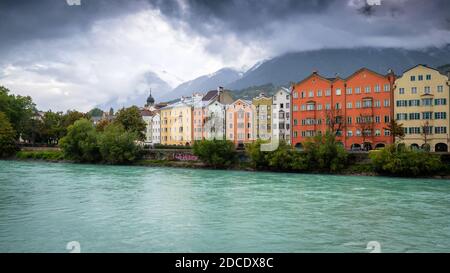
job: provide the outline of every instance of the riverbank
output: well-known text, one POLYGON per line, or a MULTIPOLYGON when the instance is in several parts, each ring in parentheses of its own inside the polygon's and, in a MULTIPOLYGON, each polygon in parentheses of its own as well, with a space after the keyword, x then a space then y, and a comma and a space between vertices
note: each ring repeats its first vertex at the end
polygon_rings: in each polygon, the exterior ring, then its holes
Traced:
MULTIPOLYGON (((403 175, 399 176, 382 174, 375 172, 372 165, 367 159, 362 160, 365 156, 357 155, 358 159, 356 162, 337 172, 331 172, 309 171, 302 172, 288 171, 280 171, 272 169, 254 169, 249 162, 240 162, 224 170, 252 172, 286 173, 320 174, 325 175, 363 176, 372 177, 370 176, 389 177, 405 177, 422 178, 445 179, 450 179, 450 173, 440 173, 435 175, 423 176, 413 176, 403 175)), ((166 167, 173 168, 196 169, 206 169, 213 170, 218 168, 213 168, 202 162, 197 160, 191 160, 185 161, 173 159, 142 159, 128 164, 116 164, 119 165, 131 166, 150 167, 166 167)), ((46 151, 45 150, 33 151, 27 150, 29 151, 20 151, 13 157, 9 158, 9 160, 46 162, 55 163, 62 163, 81 164, 73 161, 64 159, 62 153, 56 150, 46 151)), ((97 162, 98 165, 112 165, 97 162)), ((160 151, 155 153, 161 153, 160 151)))

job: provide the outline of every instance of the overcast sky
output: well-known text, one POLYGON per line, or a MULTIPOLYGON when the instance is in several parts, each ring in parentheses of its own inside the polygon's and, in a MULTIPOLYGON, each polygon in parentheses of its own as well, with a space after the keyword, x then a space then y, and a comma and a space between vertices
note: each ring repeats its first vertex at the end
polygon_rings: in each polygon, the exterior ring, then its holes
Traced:
POLYGON ((4 85, 17 94, 31 95, 40 109, 65 110, 69 109, 88 110, 96 105, 112 101, 122 102, 134 94, 147 91, 148 86, 142 84, 142 75, 151 70, 173 87, 180 83, 225 67, 232 67, 242 70, 261 60, 270 58, 287 52, 317 49, 365 46, 419 48, 431 46, 441 46, 450 42, 450 6, 447 0, 381 0, 381 5, 368 5, 365 0, 228 0, 81 0, 81 5, 68 5, 78 0, 0 0, 0 85, 4 85))

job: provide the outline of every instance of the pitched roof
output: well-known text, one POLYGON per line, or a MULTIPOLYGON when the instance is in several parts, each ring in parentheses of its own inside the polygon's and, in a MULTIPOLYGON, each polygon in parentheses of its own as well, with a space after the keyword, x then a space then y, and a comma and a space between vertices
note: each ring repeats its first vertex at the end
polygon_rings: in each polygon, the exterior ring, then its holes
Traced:
POLYGON ((208 91, 206 95, 202 98, 202 101, 209 101, 215 98, 216 96, 217 98, 218 92, 217 90, 210 90, 212 91, 208 91))

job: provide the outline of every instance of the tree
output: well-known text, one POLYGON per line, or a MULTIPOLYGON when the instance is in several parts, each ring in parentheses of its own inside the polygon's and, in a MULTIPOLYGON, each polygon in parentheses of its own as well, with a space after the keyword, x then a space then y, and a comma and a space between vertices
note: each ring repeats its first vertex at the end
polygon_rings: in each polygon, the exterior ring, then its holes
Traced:
POLYGON ((60 138, 63 137, 65 132, 66 128, 63 128, 62 125, 63 116, 61 112, 52 112, 51 110, 44 113, 42 120, 43 125, 41 129, 42 129, 41 134, 42 140, 48 144, 58 144, 60 138))
POLYGON ((396 139, 403 140, 405 136, 405 134, 403 124, 399 124, 397 120, 393 119, 388 123, 388 125, 382 129, 387 130, 389 130, 394 141, 395 142, 398 140, 396 139))
POLYGON ((89 120, 85 119, 80 119, 73 124, 68 127, 68 132, 66 136, 61 139, 60 143, 60 147, 62 148, 65 158, 66 158, 81 162, 94 162, 100 160, 100 155, 97 142, 97 134, 92 124, 89 120))
POLYGON ((340 170, 346 166, 347 160, 347 153, 344 148, 336 143, 336 136, 331 132, 327 131, 325 135, 319 135, 314 137, 312 141, 309 141, 304 144, 304 152, 306 156, 306 162, 309 162, 310 169, 330 171, 331 172, 335 172, 340 170))
POLYGON ((357 121, 357 128, 361 131, 361 135, 363 139, 363 145, 366 150, 369 147, 366 147, 366 141, 369 137, 373 136, 374 125, 373 122, 373 116, 371 115, 366 115, 360 114, 359 119, 359 121, 357 121))
POLYGON ((6 116, 11 124, 11 125, 16 133, 16 140, 23 133, 28 121, 29 121, 36 111, 35 106, 30 96, 25 96, 15 95, 9 94, 9 90, 1 86, 0 87, 0 112, 3 112, 6 116))
POLYGON ((134 132, 126 131, 121 124, 109 124, 105 129, 98 137, 98 141, 100 153, 104 162, 112 164, 117 164, 128 163, 132 162, 138 158, 140 153, 140 149, 135 142, 137 138, 136 134, 134 132))
POLYGON ((106 127, 112 123, 110 121, 106 119, 103 119, 99 121, 95 126, 97 132, 103 132, 106 127))
POLYGON ((0 157, 4 157, 11 156, 17 149, 15 141, 16 133, 14 130, 5 113, 1 112, 0 113, 0 157))
POLYGON ((341 133, 342 133, 342 128, 344 127, 345 123, 343 114, 341 109, 339 108, 332 108, 334 109, 329 109, 325 111, 326 118, 326 122, 328 129, 328 131, 337 136, 341 133))
POLYGON ((430 151, 430 146, 428 142, 429 138, 429 134, 430 136, 432 133, 432 126, 429 125, 429 121, 425 121, 423 125, 421 127, 421 134, 423 138, 424 143, 423 145, 423 149, 428 152, 430 151))
POLYGON ((87 114, 88 115, 91 117, 99 117, 103 116, 103 114, 104 112, 100 109, 96 107, 96 108, 91 109, 87 114))
POLYGON ((235 148, 233 142, 226 140, 206 140, 198 141, 194 142, 193 149, 194 154, 199 157, 201 161, 212 167, 217 168, 224 168, 232 166, 236 161, 236 153, 235 148))
POLYGON ((126 131, 134 132, 137 136, 139 140, 144 140, 145 136, 144 132, 146 128, 146 125, 142 118, 140 114, 139 107, 134 106, 127 108, 123 108, 116 113, 116 117, 114 123, 122 125, 126 131))

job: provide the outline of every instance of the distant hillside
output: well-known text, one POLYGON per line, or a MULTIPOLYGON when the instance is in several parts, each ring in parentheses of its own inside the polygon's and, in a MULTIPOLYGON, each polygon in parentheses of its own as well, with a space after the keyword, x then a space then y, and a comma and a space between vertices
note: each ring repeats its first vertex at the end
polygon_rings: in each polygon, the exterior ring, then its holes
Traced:
POLYGON ((228 84, 237 80, 241 77, 241 73, 233 69, 229 68, 224 68, 212 74, 202 76, 190 81, 183 83, 161 98, 166 100, 178 98, 182 96, 190 96, 194 92, 205 92, 216 89, 219 86, 223 86, 228 84))
POLYGON ((255 97, 262 93, 267 94, 265 95, 271 96, 275 94, 275 92, 281 87, 277 87, 272 84, 266 84, 264 85, 258 86, 254 86, 238 90, 233 91, 233 98, 236 99, 243 99, 250 100, 255 97))
POLYGON ((407 69, 420 63, 435 67, 450 63, 450 44, 443 48, 429 48, 425 50, 410 50, 391 48, 382 48, 326 49, 293 53, 286 54, 258 64, 247 72, 239 79, 225 86, 233 90, 240 90, 252 86, 259 86, 271 83, 276 86, 283 85, 289 85, 290 82, 297 82, 309 75, 313 70, 317 70, 325 76, 333 76, 337 73, 342 77, 346 77, 362 67, 366 67, 380 73, 387 73, 388 69, 392 68, 396 74, 400 74, 407 69))
POLYGON ((443 74, 447 76, 450 71, 450 64, 445 64, 447 65, 443 65, 436 68, 443 74))

